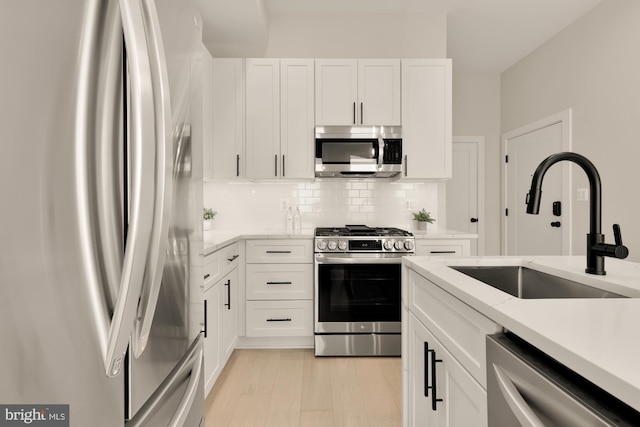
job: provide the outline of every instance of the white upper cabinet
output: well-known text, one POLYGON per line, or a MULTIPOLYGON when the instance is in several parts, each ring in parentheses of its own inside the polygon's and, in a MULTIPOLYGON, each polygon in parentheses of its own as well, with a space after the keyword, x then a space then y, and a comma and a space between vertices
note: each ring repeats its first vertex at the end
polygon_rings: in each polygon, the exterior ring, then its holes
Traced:
POLYGON ((279 154, 280 148, 280 59, 265 59, 246 59, 246 175, 248 179, 265 178, 279 178, 280 170, 279 154))
POLYGON ((281 78, 280 114, 281 122, 281 138, 280 142, 281 158, 281 178, 314 178, 314 98, 314 61, 310 59, 282 59, 280 64, 281 78))
POLYGON ((210 145, 211 152, 209 162, 211 166, 210 172, 206 174, 207 164, 205 158, 205 176, 211 178, 226 179, 240 177, 244 175, 244 90, 245 86, 244 71, 244 60, 240 58, 211 58, 211 83, 212 87, 210 104, 212 113, 210 117, 212 124, 211 141, 204 143, 210 145))
POLYGON ((402 117, 404 164, 403 178, 435 179, 451 178, 452 168, 452 68, 450 59, 402 59, 402 117))
POLYGON ((401 125, 400 103, 400 60, 392 59, 316 59, 316 66, 316 125, 401 125))
POLYGON ((246 177, 250 179, 291 178, 313 178, 313 107, 314 103, 313 82, 313 60, 246 59, 246 177))

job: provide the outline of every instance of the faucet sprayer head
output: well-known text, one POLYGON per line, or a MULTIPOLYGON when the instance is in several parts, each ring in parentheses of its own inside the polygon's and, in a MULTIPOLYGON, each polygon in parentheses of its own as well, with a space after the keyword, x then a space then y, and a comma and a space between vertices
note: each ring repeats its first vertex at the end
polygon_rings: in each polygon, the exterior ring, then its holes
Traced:
POLYGON ((541 190, 532 186, 526 198, 527 209, 526 210, 527 214, 535 214, 535 215, 539 214, 540 203, 541 199, 541 190))

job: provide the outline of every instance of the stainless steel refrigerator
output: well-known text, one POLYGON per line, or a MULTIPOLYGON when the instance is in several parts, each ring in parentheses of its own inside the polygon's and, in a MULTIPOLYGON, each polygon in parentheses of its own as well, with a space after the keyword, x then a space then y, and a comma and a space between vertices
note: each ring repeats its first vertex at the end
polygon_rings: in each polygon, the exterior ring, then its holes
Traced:
POLYGON ((203 322, 201 273, 202 241, 202 144, 194 118, 198 116, 199 56, 201 35, 199 15, 189 0, 20 0, 0 3, 0 240, 3 246, 0 256, 0 425, 141 426, 199 426, 204 424, 201 326, 203 322))

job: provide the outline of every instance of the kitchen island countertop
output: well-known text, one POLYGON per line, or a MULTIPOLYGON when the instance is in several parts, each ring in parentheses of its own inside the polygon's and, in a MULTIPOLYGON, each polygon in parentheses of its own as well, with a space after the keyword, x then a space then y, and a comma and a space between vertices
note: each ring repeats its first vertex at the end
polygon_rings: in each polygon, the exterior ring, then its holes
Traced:
POLYGON ((514 333, 635 409, 640 411, 640 264, 607 258, 605 264, 607 276, 595 276, 584 273, 585 256, 570 257, 490 257, 446 259, 427 257, 404 257, 403 264, 408 267, 492 320, 514 333), (462 266, 520 265, 624 295, 630 298, 590 299, 520 299, 493 288, 449 267, 457 265, 462 266))

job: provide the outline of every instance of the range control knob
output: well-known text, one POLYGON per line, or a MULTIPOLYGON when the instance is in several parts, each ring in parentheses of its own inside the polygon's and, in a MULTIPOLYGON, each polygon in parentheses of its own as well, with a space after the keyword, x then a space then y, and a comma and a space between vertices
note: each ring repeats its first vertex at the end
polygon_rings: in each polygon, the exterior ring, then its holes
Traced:
POLYGON ((384 249, 387 250, 392 250, 394 246, 394 241, 392 240, 385 240, 383 244, 384 249))
POLYGON ((404 247, 404 245, 402 241, 398 240, 399 241, 395 241, 394 246, 395 249, 398 250, 402 250, 404 247))
POLYGON ((339 250, 344 251, 347 249, 347 242, 345 241, 339 241, 338 246, 339 250))
POLYGON ((332 240, 328 242, 328 249, 331 250, 335 250, 337 247, 337 242, 332 240))
POLYGON ((414 242, 410 240, 408 240, 404 242, 404 248, 409 251, 412 251, 414 248, 414 242))
POLYGON ((317 245, 316 245, 319 250, 325 250, 327 246, 327 245, 326 241, 322 240, 321 240, 317 242, 317 245))

